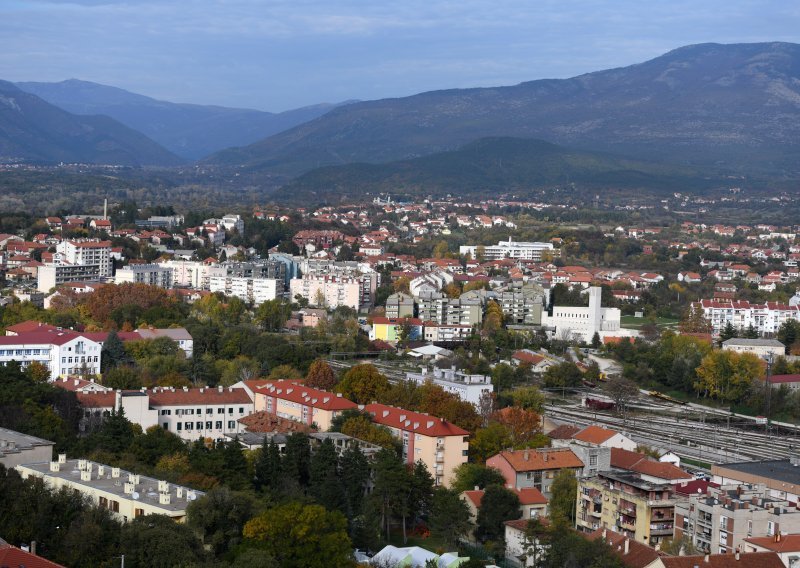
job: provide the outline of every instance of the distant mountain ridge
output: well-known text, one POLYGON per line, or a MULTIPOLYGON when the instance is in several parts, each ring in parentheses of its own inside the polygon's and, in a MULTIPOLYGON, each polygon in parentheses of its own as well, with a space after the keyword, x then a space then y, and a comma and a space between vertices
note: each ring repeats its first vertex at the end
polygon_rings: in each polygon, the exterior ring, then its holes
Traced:
POLYGON ((226 148, 247 145, 323 115, 338 105, 325 103, 277 113, 227 107, 167 102, 127 91, 119 88, 81 80, 71 79, 55 83, 39 82, 23 82, 15 84, 22 90, 33 94, 69 112, 80 115, 107 115, 124 124, 143 133, 174 153, 188 159, 195 160, 226 148))
POLYGON ((646 188, 654 191, 699 190, 708 188, 719 181, 706 179, 692 169, 627 159, 623 157, 563 147, 540 140, 509 138, 485 138, 468 144, 457 150, 412 159, 381 164, 356 163, 347 165, 322 167, 303 174, 280 189, 272 196, 288 200, 308 200, 314 202, 327 202, 385 192, 410 195, 441 195, 448 193, 463 195, 485 195, 506 192, 527 193, 535 189, 557 186, 579 186, 579 190, 611 188, 624 189, 646 188))
POLYGON ((600 71, 562 80, 539 80, 506 87, 433 91, 408 97, 355 103, 334 110, 321 117, 251 145, 222 151, 206 160, 209 164, 242 166, 292 176, 322 166, 357 162, 382 163, 452 150, 477 139, 491 137, 535 138, 586 150, 601 150, 643 159, 709 167, 738 172, 756 171, 779 175, 796 175, 800 170, 800 45, 785 43, 731 44, 703 44, 683 47, 646 62, 627 67, 600 71))
POLYGON ((48 163, 71 162, 136 166, 174 166, 184 161, 144 135, 106 116, 77 116, 48 103, 37 96, 18 89, 12 82, 0 81, 0 160, 22 160, 48 163))

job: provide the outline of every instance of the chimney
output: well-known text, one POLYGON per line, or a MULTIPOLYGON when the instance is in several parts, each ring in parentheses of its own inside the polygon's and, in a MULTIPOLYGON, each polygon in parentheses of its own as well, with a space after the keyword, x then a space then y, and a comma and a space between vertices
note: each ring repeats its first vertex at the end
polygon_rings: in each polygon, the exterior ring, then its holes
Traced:
POLYGON ((630 539, 629 538, 625 538, 624 543, 624 553, 626 556, 629 552, 630 539))
POLYGON ((605 540, 607 537, 607 529, 605 528, 603 528, 602 534, 602 538, 605 540))
POLYGON ((710 561, 710 556, 709 554, 705 554, 704 557, 704 563, 709 563, 710 561))
POLYGON ((474 491, 476 491, 480 490, 480 487, 477 485, 474 486, 474 491))
POLYGON ((30 546, 30 554, 36 556, 37 550, 37 542, 34 540, 32 540, 30 546))
POLYGON ((528 450, 526 449, 523 454, 523 457, 525 461, 529 461, 530 455, 528 450))

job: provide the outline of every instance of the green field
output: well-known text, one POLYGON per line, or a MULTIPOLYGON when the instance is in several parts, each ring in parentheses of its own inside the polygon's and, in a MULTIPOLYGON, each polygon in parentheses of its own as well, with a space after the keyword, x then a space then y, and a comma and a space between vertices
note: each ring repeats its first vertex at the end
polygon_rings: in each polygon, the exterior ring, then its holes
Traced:
MULTIPOLYGON (((631 329, 639 329, 644 325, 650 322, 651 320, 645 317, 640 318, 633 316, 621 316, 621 327, 631 329)), ((671 329, 676 328, 680 320, 672 318, 656 318, 655 322, 658 327, 662 329, 671 329)))

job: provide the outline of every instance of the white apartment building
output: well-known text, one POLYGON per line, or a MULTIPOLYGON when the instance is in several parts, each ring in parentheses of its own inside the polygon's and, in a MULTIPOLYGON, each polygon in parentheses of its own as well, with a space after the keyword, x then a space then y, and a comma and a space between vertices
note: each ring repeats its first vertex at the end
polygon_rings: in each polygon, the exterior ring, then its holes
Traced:
POLYGON ((446 369, 434 368, 433 373, 429 375, 427 367, 423 367, 421 373, 406 373, 406 379, 422 384, 430 380, 434 384, 440 386, 446 391, 457 395, 460 399, 471 403, 476 406, 480 403, 482 397, 487 393, 493 393, 493 387, 490 376, 475 374, 467 374, 454 368, 446 369))
POLYGON ((290 296, 293 300, 298 295, 306 299, 310 305, 329 308, 333 309, 340 306, 348 306, 358 311, 362 305, 362 281, 358 278, 344 277, 329 275, 308 275, 290 281, 290 296))
POLYGON ((800 320, 800 305, 787 305, 774 302, 769 302, 762 304, 756 304, 746 301, 716 300, 704 299, 693 306, 701 308, 705 317, 710 321, 713 328, 713 332, 716 336, 729 322, 736 329, 745 330, 752 326, 760 335, 777 333, 783 323, 791 319, 800 320))
MULTIPOLYGON (((536 261, 542 261, 545 255, 549 255, 551 258, 560 257, 560 250, 555 248, 552 243, 536 242, 513 242, 511 238, 507 241, 501 241, 496 245, 484 246, 482 252, 483 260, 487 261, 504 259, 506 258, 536 261)), ((459 254, 463 256, 470 255, 473 259, 477 258, 479 245, 467 245, 459 247, 459 254)))
POLYGON ((215 225, 222 228, 227 231, 231 231, 235 230, 241 234, 244 232, 244 222, 240 215, 236 214, 227 214, 220 218, 214 218, 203 220, 203 226, 215 225))
POLYGON ((607 335, 620 334, 620 327, 621 311, 616 308, 601 308, 601 301, 602 288, 598 287, 589 287, 589 307, 553 306, 553 316, 542 315, 542 325, 554 328, 554 336, 559 338, 574 339, 587 343, 591 342, 594 334, 598 333, 601 338, 607 335))
POLYGON ((229 387, 205 388, 191 388, 157 387, 150 390, 119 391, 103 393, 77 393, 78 401, 84 409, 84 418, 99 417, 122 408, 130 421, 140 425, 143 430, 158 425, 188 441, 200 439, 225 440, 225 436, 233 437, 246 431, 239 419, 252 414, 255 404, 245 389, 229 387))
POLYGON ((466 341, 472 335, 473 325, 457 324, 438 324, 429 322, 425 322, 423 332, 424 340, 428 342, 457 342, 466 341))
POLYGON ((210 279, 213 277, 225 277, 227 273, 226 268, 218 265, 208 264, 198 261, 176 260, 170 260, 159 263, 162 267, 172 269, 173 287, 191 288, 198 290, 208 290, 210 286, 210 279))
POLYGON ((283 288, 283 281, 274 279, 225 276, 212 276, 209 280, 209 290, 212 292, 221 292, 227 296, 237 297, 246 302, 250 302, 255 305, 259 305, 263 302, 276 299, 283 288))
POLYGON ((117 270, 114 278, 115 284, 130 283, 137 283, 150 285, 168 289, 173 287, 173 278, 172 269, 158 264, 132 264, 117 270))
POLYGON ((78 492, 88 498, 94 504, 111 512, 115 518, 123 522, 131 521, 140 516, 154 514, 165 515, 179 522, 185 521, 188 504, 205 494, 184 486, 171 484, 165 481, 121 470, 120 468, 96 463, 83 459, 66 459, 66 454, 59 454, 57 461, 31 463, 15 466, 23 479, 34 478, 41 478, 49 488, 56 490, 64 488, 78 492))
POLYGON ((62 254, 64 263, 75 265, 100 265, 100 277, 110 277, 112 274, 113 263, 111 257, 111 241, 63 241, 57 245, 57 252, 62 254))
POLYGON ((50 264, 38 267, 37 276, 37 291, 45 293, 64 284, 80 282, 98 282, 101 278, 101 266, 96 264, 86 265, 56 264, 50 264))
POLYGON ((81 374, 85 367, 89 374, 100 374, 100 368, 102 344, 74 332, 57 329, 53 331, 37 331, 18 335, 0 336, 0 365, 5 365, 13 361, 20 363, 24 367, 36 361, 47 367, 52 377, 81 374))

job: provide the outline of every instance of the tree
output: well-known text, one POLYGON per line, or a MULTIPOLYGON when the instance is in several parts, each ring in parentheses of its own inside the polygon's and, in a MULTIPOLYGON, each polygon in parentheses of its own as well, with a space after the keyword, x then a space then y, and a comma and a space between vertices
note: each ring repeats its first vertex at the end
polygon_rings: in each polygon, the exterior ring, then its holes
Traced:
POLYGON ((574 526, 575 520, 575 513, 577 494, 577 480, 573 471, 564 469, 557 474, 551 486, 551 497, 549 505, 550 513, 550 518, 554 525, 562 527, 570 527, 574 526))
POLYGON ((504 408, 498 411, 493 415, 492 419, 507 428, 513 447, 526 446, 541 436, 541 424, 542 420, 540 415, 533 411, 524 409, 520 407, 513 406, 504 408))
POLYGON ((25 375, 35 383, 47 383, 50 378, 50 372, 46 365, 34 360, 25 367, 25 375))
POLYGON ((702 307, 698 304, 692 304, 688 309, 685 314, 679 325, 679 329, 682 334, 692 333, 697 334, 710 334, 713 329, 711 322, 705 316, 702 307))
POLYGON ((485 490, 477 516, 476 537, 483 541, 490 541, 499 542, 504 540, 505 530, 504 521, 519 519, 522 515, 519 498, 516 493, 499 485, 490 485, 485 490))
POLYGON ((347 521, 339 511, 330 512, 320 505, 309 505, 293 501, 270 509, 248 521, 243 530, 244 537, 253 541, 275 559, 282 568, 327 568, 331 566, 351 567, 355 565, 352 555, 352 546, 347 531, 347 521))
POLYGON ((505 479, 500 471, 494 468, 474 463, 463 463, 454 470, 454 477, 450 487, 457 493, 459 493, 477 488, 482 489, 492 484, 501 485, 505 484, 505 479))
POLYGON ((484 463, 488 458, 513 445, 510 432, 506 426, 496 422, 492 422, 484 428, 481 428, 476 431, 474 438, 470 444, 469 449, 473 457, 477 463, 484 463))
POLYGON ((387 427, 375 424, 366 416, 360 415, 348 418, 342 425, 340 430, 343 434, 378 445, 384 448, 393 449, 399 444, 387 427))
POLYGON ((544 411, 545 398, 541 391, 536 386, 528 386, 515 389, 511 394, 514 404, 522 408, 536 412, 540 414, 544 411))
POLYGON ((345 500, 345 513, 349 520, 354 518, 363 511, 364 497, 367 485, 370 478, 370 465, 362 451, 356 447, 352 445, 343 452, 340 459, 340 470, 345 500))
POLYGON ((139 389, 143 386, 140 373, 136 372, 133 367, 123 366, 110 369, 104 372, 102 382, 104 386, 114 389, 127 390, 139 389))
POLYGON ((786 346, 786 354, 792 354, 792 349, 800 340, 800 321, 793 319, 789 319, 781 325, 777 333, 777 339, 786 346))
POLYGON ((311 458, 309 440, 308 436, 303 433, 294 433, 288 437, 286 441, 285 452, 281 463, 281 467, 284 481, 304 488, 308 485, 310 474, 309 470, 311 458))
POLYGON ((336 392, 342 393, 345 397, 359 404, 368 404, 372 402, 381 400, 390 387, 387 377, 380 373, 374 365, 370 364, 360 364, 352 367, 343 375, 341 380, 336 387, 336 392))
POLYGON ((264 301, 256 310, 254 320, 261 325, 262 330, 273 332, 280 332, 291 314, 291 305, 280 299, 264 301))
POLYGON ((404 499, 410 490, 410 479, 404 463, 396 452, 392 450, 384 449, 376 454, 374 464, 374 477, 372 497, 376 502, 381 514, 381 527, 385 528, 386 540, 390 538, 390 526, 392 517, 402 515, 404 511, 404 499))
POLYGON ((281 476, 281 456, 277 445, 271 439, 268 444, 265 437, 264 443, 259 451, 255 462, 254 483, 257 490, 263 490, 274 489, 280 484, 281 476))
POLYGON ((728 321, 721 331, 719 336, 718 343, 721 345, 729 339, 738 337, 737 329, 735 329, 730 321, 728 321))
POLYGON ((606 391, 608 395, 614 402, 616 406, 616 410, 621 413, 624 413, 629 402, 635 399, 639 394, 639 388, 635 383, 627 379, 620 377, 612 377, 608 382, 606 391))
POLYGON ((274 367, 271 371, 268 379, 272 381, 280 381, 289 380, 287 381, 300 380, 303 378, 300 372, 291 365, 285 364, 274 367))
POLYGON ((205 545, 210 546, 216 557, 223 554, 240 543, 243 528, 246 523, 253 515, 255 500, 247 493, 232 492, 228 487, 216 487, 198 500, 191 502, 187 508, 188 525, 203 534, 203 541, 205 545))
POLYGON ((316 388, 328 391, 332 391, 336 384, 336 376, 329 364, 321 358, 313 362, 309 368, 306 378, 305 385, 309 387, 316 388))
POLYGON ((111 330, 108 334, 101 351, 101 369, 104 373, 109 370, 130 362, 130 358, 127 353, 123 344, 115 330, 111 330))
POLYGON ((709 352, 702 360, 696 372, 698 380, 695 384, 695 390, 705 396, 717 399, 727 403, 737 403, 743 400, 749 393, 753 386, 753 382, 763 374, 762 364, 758 357, 751 353, 739 353, 727 350, 709 352))
POLYGON ((312 455, 309 470, 309 491, 316 500, 328 510, 345 510, 345 497, 341 480, 338 469, 338 455, 331 439, 327 437, 312 455))
POLYGON ((483 331, 489 334, 497 332, 502 327, 504 319, 504 315, 500 306, 497 302, 492 300, 487 303, 486 312, 483 322, 483 331))
POLYGON ((545 372, 543 378, 545 386, 549 388, 558 387, 571 387, 580 386, 583 376, 579 368, 573 362, 565 361, 551 366, 545 372))
POLYGON ((177 523, 169 517, 162 515, 146 515, 138 517, 122 526, 120 539, 122 552, 125 556, 126 565, 135 568, 165 568, 181 565, 188 566, 202 561, 205 556, 202 544, 189 526, 177 523))
POLYGON ((512 388, 515 376, 514 369, 506 363, 499 363, 492 369, 491 378, 495 393, 499 393, 502 391, 506 391, 512 388))
POLYGON ((459 490, 438 487, 434 490, 429 517, 429 527, 432 535, 443 540, 449 549, 455 547, 460 539, 466 536, 472 527, 468 505, 460 498, 459 490))
POLYGON ((591 345, 593 349, 599 349, 602 345, 602 341, 598 332, 595 332, 592 337, 591 341, 591 345))

